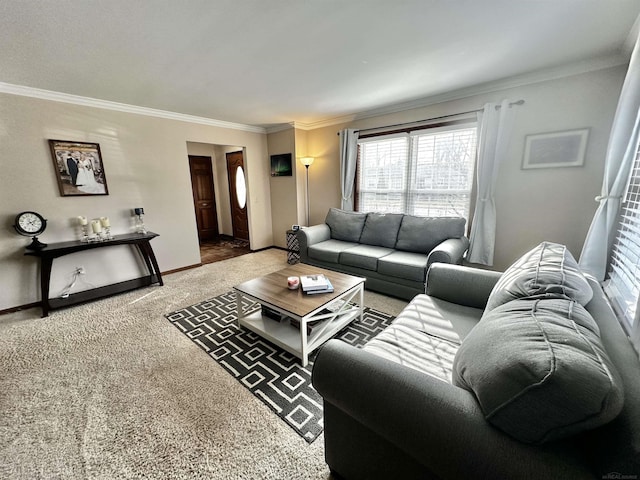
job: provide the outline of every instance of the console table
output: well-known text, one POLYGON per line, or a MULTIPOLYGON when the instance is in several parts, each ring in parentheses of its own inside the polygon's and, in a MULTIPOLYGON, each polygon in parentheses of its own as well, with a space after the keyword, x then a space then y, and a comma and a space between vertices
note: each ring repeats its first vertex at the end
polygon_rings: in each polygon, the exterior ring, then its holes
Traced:
POLYGON ((40 257, 41 266, 40 275, 42 317, 48 316, 50 310, 78 304, 147 286, 156 283, 162 286, 163 282, 154 252, 149 241, 159 235, 155 233, 149 232, 145 234, 136 233, 117 235, 112 239, 99 242, 93 242, 69 241, 49 244, 42 249, 26 252, 25 255, 40 257), (49 298, 50 281, 53 261, 55 258, 82 251, 118 245, 133 245, 137 247, 147 267, 149 275, 135 279, 104 286, 72 294, 65 298, 49 298))

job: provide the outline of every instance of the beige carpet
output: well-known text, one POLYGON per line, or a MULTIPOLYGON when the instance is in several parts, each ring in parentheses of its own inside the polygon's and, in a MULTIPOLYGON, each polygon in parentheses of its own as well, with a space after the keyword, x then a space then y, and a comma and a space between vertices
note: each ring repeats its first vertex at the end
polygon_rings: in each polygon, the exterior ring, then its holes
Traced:
MULTIPOLYGON (((330 479, 323 457, 323 435, 309 445, 162 316, 167 313, 223 293, 239 282, 286 267, 286 252, 272 249, 165 276, 165 286, 148 288, 53 313, 42 320, 38 308, 0 316, 0 478, 17 479, 55 478, 236 479, 330 479)), ((396 316, 406 303, 366 291, 365 305, 396 316)))

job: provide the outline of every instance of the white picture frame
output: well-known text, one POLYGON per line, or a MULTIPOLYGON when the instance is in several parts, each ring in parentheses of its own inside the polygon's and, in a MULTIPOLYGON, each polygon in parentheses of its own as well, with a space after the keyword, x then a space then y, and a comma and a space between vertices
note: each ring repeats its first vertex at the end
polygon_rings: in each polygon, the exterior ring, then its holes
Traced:
POLYGON ((584 165, 585 154, 589 131, 587 128, 573 130, 527 135, 525 139, 525 145, 522 169, 556 168, 567 167, 579 167, 584 165))

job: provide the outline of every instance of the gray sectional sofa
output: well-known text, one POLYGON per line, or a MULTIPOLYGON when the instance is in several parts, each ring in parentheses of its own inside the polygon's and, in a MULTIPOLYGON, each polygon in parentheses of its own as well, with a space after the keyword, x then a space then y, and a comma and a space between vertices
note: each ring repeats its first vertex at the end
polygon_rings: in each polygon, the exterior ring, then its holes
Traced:
POLYGON ((427 270, 432 263, 437 262, 460 264, 470 242, 464 235, 465 219, 460 217, 421 217, 399 214, 349 212, 333 208, 328 211, 325 223, 304 228, 298 232, 301 262, 367 278, 364 287, 409 300, 417 294, 423 293, 427 270))
POLYGON ((429 269, 426 294, 416 296, 389 327, 361 349, 332 339, 318 352, 312 375, 313 385, 324 398, 325 458, 332 471, 345 479, 591 479, 640 477, 640 363, 637 350, 626 335, 597 282, 584 276, 564 246, 544 242, 519 260, 503 274, 455 265, 435 264, 429 269))

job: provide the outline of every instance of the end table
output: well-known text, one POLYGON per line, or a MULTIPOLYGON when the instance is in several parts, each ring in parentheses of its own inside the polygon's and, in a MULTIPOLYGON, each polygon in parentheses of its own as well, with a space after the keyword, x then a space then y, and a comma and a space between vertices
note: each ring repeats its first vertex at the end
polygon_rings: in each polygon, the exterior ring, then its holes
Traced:
POLYGON ((296 264, 300 262, 300 255, 299 244, 297 236, 297 231, 291 230, 287 230, 286 234, 287 254, 287 260, 288 264, 296 264))

